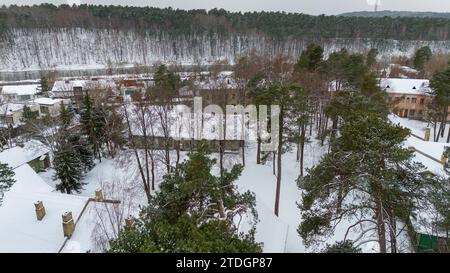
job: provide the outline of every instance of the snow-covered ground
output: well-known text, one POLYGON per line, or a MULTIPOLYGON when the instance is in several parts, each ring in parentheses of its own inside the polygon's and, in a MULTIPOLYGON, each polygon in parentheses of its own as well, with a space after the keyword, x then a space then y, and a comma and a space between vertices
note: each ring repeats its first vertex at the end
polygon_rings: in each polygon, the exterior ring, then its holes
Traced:
MULTIPOLYGON (((297 187, 296 180, 300 174, 299 163, 296 159, 296 148, 282 155, 282 174, 280 208, 278 218, 274 213, 276 182, 271 159, 264 165, 256 165, 256 144, 252 142, 247 142, 245 167, 242 174, 236 182, 238 189, 243 192, 249 190, 255 193, 258 218, 256 237, 257 241, 264 243, 264 252, 318 252, 327 245, 343 240, 348 227, 353 223, 355 219, 344 219, 337 225, 334 233, 313 247, 307 248, 297 232, 297 228, 301 222, 301 212, 297 205, 301 200, 302 191, 297 187)), ((145 205, 146 199, 141 186, 133 154, 128 151, 123 151, 114 159, 108 158, 96 163, 95 167, 87 173, 83 180, 86 184, 83 191, 79 195, 93 198, 97 189, 124 183, 131 189, 135 189, 133 196, 134 209, 133 214, 138 213, 138 205, 145 205)), ((305 148, 305 158, 304 162, 305 170, 314 166, 328 150, 328 145, 321 146, 319 141, 315 139, 314 134, 305 148)), ((405 143, 406 147, 413 146, 417 149, 429 153, 434 157, 439 158, 446 144, 425 142, 415 137, 409 137, 405 143)), ((401 119, 394 117, 390 117, 393 122, 400 123, 418 133, 427 126, 423 122, 401 119)), ((442 169, 442 165, 421 155, 416 153, 416 160, 421 162, 433 171, 442 169)), ((400 247, 405 251, 410 251, 409 239, 404 229, 398 239, 400 247)), ((225 166, 230 167, 234 164, 241 163, 241 157, 237 154, 226 154, 225 159, 225 166)), ((364 252, 377 252, 378 246, 374 241, 360 246, 364 252)), ((39 174, 48 183, 53 186, 58 182, 52 180, 53 170, 39 174)), ((350 230, 348 238, 353 239, 358 236, 358 230, 350 230)), ((160 182, 164 169, 158 166, 159 177, 156 182, 160 182)), ((181 152, 181 160, 186 159, 188 154, 181 152)), ((405 225, 400 222, 398 225, 400 229, 405 225)), ((173 151, 172 160, 176 158, 173 151)), ((216 173, 218 168, 211 170, 216 173)), ((79 238, 83 241, 87 238, 79 238)), ((214 153, 213 158, 218 156, 214 153)))
MULTIPOLYGON (((301 222, 301 212, 296 204, 301 201, 301 190, 297 187, 296 180, 300 172, 295 149, 284 154, 282 159, 283 165, 279 218, 274 213, 274 209, 276 185, 276 178, 273 174, 272 161, 268 161, 265 165, 256 165, 256 143, 249 143, 246 152, 246 159, 244 171, 236 182, 239 190, 243 192, 249 190, 255 193, 257 202, 256 206, 259 221, 257 225, 256 240, 264 243, 263 252, 318 252, 328 244, 343 240, 346 232, 352 221, 345 219, 338 224, 334 234, 314 247, 307 248, 296 230, 301 222)), ((96 189, 118 183, 128 183, 129 188, 138 189, 133 196, 135 210, 133 214, 138 213, 138 205, 145 205, 146 200, 141 187, 134 159, 130 153, 125 151, 114 159, 103 159, 87 174, 83 180, 86 184, 83 191, 78 195, 93 197, 96 189)), ((311 137, 311 142, 305 146, 305 168, 311 168, 320 161, 322 155, 328 151, 328 145, 321 146, 318 140, 311 137)), ((225 158, 225 166, 229 168, 232 164, 241 163, 240 155, 227 154, 225 158)), ((53 185, 58 182, 52 180, 53 170, 40 174, 49 184, 53 185)), ((371 252, 376 251, 376 245, 369 243, 362 246, 363 252, 371 252)), ((358 234, 350 231, 349 238, 355 238, 358 234)), ((181 153, 181 160, 186 159, 186 153, 181 153)), ((162 181, 160 176, 157 181, 162 181)), ((171 159, 175 159, 174 153, 171 159)), ((79 240, 87 240, 85 237, 79 240)), ((159 173, 163 173, 162 169, 159 173)))

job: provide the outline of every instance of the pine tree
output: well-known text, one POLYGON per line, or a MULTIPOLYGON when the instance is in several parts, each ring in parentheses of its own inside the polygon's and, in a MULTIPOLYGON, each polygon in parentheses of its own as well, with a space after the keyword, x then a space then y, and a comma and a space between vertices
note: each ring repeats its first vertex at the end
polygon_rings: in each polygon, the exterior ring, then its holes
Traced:
POLYGON ((71 134, 68 138, 68 141, 72 146, 75 151, 79 157, 80 162, 84 171, 88 171, 92 169, 94 166, 94 154, 90 144, 86 137, 83 136, 77 133, 73 133, 75 134, 71 134))
POLYGON ((310 44, 302 53, 295 67, 296 71, 306 70, 310 72, 317 70, 320 64, 322 63, 323 59, 323 55, 324 51, 323 48, 315 44, 310 44))
POLYGON ((54 179, 59 179, 60 183, 56 185, 56 189, 64 193, 70 194, 73 192, 81 192, 83 185, 81 181, 82 177, 82 164, 80 160, 79 155, 70 143, 64 143, 56 153, 55 155, 54 162, 53 161, 55 172, 54 179))
POLYGON ((95 108, 89 94, 86 94, 85 98, 84 96, 81 112, 81 117, 80 121, 82 126, 83 132, 88 138, 93 150, 95 157, 101 158, 100 152, 102 144, 104 140, 104 132, 106 121, 106 117, 104 113, 99 109, 95 108))
POLYGON ((72 111, 61 102, 59 112, 59 118, 61 122, 62 128, 63 130, 67 130, 71 123, 74 115, 72 111))
POLYGON ((241 173, 243 167, 237 164, 229 171, 225 171, 222 177, 217 177, 211 174, 211 169, 216 161, 209 158, 209 150, 204 144, 200 144, 198 151, 190 155, 190 159, 180 164, 173 172, 166 176, 161 184, 161 191, 151 198, 149 206, 143 209, 138 220, 133 226, 125 228, 120 234, 119 238, 111 242, 111 252, 118 252, 261 252, 261 246, 254 241, 254 225, 250 232, 244 234, 239 231, 235 217, 248 213, 253 213, 254 220, 256 220, 255 201, 253 194, 249 192, 242 194, 238 193, 233 183, 241 173))
POLYGON ((48 79, 46 77, 42 77, 40 80, 40 90, 39 95, 41 95, 45 97, 48 97, 49 87, 48 79))
POLYGON ((302 222, 298 230, 307 245, 334 231, 336 221, 343 218, 355 219, 354 228, 360 224, 366 224, 365 228, 361 228, 362 235, 369 228, 376 228, 378 235, 378 240, 381 252, 387 252, 389 240, 391 252, 397 252, 397 222, 401 220, 405 221, 426 197, 425 189, 433 178, 420 163, 412 163, 412 152, 402 147, 403 140, 409 135, 409 130, 393 125, 378 115, 358 111, 354 116, 348 117, 340 131, 341 136, 333 141, 333 147, 330 153, 324 156, 320 163, 310 170, 308 175, 304 178, 299 177, 298 181, 300 188, 304 190, 300 207, 302 211, 302 222))
POLYGON ((160 65, 154 75, 154 79, 155 85, 156 87, 164 89, 168 92, 172 92, 176 90, 180 80, 178 76, 174 73, 168 70, 167 66, 163 65, 160 65))
POLYGON ((332 245, 327 245, 326 249, 322 252, 327 253, 360 253, 362 252, 361 248, 357 248, 353 246, 353 242, 348 240, 346 241, 339 241, 332 245))
POLYGON ((32 121, 36 119, 37 117, 37 113, 32 111, 30 107, 28 105, 24 105, 23 108, 23 112, 21 120, 22 122, 27 123, 32 121))
POLYGON ((432 51, 431 51, 430 47, 426 46, 417 50, 414 57, 413 62, 414 68, 415 68, 420 71, 423 71, 426 61, 427 62, 431 59, 432 55, 432 51))
POLYGON ((2 204, 2 200, 4 195, 10 188, 15 182, 13 169, 7 164, 4 164, 0 163, 0 205, 2 204))
POLYGON ((73 116, 73 112, 62 103, 60 104, 59 123, 60 123, 59 134, 56 145, 55 157, 53 163, 55 171, 54 179, 59 179, 60 183, 56 186, 57 190, 64 192, 69 194, 73 192, 80 192, 82 188, 83 184, 81 181, 83 173, 83 169, 87 169, 83 164, 83 158, 78 151, 81 149, 86 149, 89 147, 84 143, 80 143, 78 134, 70 131, 69 128, 72 122, 73 116))
MULTIPOLYGON (((438 135, 442 137, 444 136, 445 128, 448 120, 448 109, 450 105, 450 67, 444 71, 438 72, 432 76, 432 78, 430 81, 430 87, 432 90, 432 95, 434 95, 433 99, 436 105, 439 106, 439 110, 441 124, 438 135)), ((450 131, 447 138, 447 142, 450 142, 450 131)))

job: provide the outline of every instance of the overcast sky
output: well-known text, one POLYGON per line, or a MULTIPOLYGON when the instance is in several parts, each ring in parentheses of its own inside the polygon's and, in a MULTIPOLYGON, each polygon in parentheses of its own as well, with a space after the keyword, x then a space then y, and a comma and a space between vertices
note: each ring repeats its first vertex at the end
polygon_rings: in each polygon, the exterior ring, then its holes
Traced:
POLYGON ((379 10, 394 10, 450 12, 450 0, 350 0, 0 0, 0 4, 13 4, 22 5, 26 4, 31 5, 45 2, 55 4, 72 3, 105 4, 143 6, 168 7, 187 9, 203 9, 222 8, 234 11, 258 11, 262 10, 271 11, 280 11, 295 12, 311 14, 337 14, 345 12, 354 11, 373 10, 375 1, 380 1, 379 10))

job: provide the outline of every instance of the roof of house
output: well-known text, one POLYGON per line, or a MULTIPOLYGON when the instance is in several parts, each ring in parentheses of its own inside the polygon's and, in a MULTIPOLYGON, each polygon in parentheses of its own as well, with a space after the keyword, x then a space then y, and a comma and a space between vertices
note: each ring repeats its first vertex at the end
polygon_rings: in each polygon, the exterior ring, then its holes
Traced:
POLYGON ((40 142, 36 140, 31 140, 25 143, 24 143, 23 147, 17 146, 6 150, 0 153, 0 162, 4 164, 8 164, 11 168, 16 168, 25 164, 48 153, 49 149, 44 145, 40 142))
POLYGON ((409 94, 413 94, 422 95, 429 94, 431 90, 429 87, 429 80, 423 79, 412 79, 390 78, 386 78, 384 79, 380 79, 380 87, 388 93, 409 94))
POLYGON ((117 87, 115 82, 113 80, 105 79, 99 79, 97 80, 60 80, 55 82, 52 88, 52 92, 62 92, 73 91, 74 86, 75 87, 81 87, 84 89, 103 88, 110 89, 114 89, 117 87))
MULTIPOLYGON (((5 193, 2 206, 0 206, 0 246, 0 252, 4 253, 31 252, 58 252, 63 245, 65 241, 62 224, 62 215, 66 212, 71 211, 75 222, 81 216, 83 209, 88 204, 88 198, 86 197, 57 193, 48 185, 41 178, 29 165, 25 164, 15 169, 15 182, 9 191, 5 193), (38 201, 42 201, 45 208, 46 214, 42 221, 37 221, 34 204, 38 201)), ((78 230, 76 227, 74 235, 78 230)), ((83 232, 82 227, 79 232, 83 232)))
POLYGON ((0 113, 1 115, 10 114, 16 111, 22 110, 25 104, 17 103, 6 103, 1 105, 0 106, 0 113))
POLYGON ((44 98, 38 98, 33 101, 38 104, 49 105, 53 105, 59 103, 60 103, 64 100, 60 99, 44 98))
POLYGON ((40 88, 40 85, 38 84, 31 84, 27 85, 7 85, 3 86, 2 91, 2 93, 7 94, 16 94, 20 96, 21 95, 33 95, 39 92, 40 88))
POLYGON ((414 161, 422 163, 429 171, 438 175, 444 175, 445 173, 442 163, 440 163, 441 157, 447 147, 450 147, 450 143, 445 143, 429 141, 424 141, 416 136, 424 136, 421 131, 414 127, 409 123, 407 119, 401 118, 392 114, 388 116, 388 117, 391 122, 411 130, 412 135, 407 138, 404 143, 404 147, 414 147, 415 151, 414 156, 414 161))

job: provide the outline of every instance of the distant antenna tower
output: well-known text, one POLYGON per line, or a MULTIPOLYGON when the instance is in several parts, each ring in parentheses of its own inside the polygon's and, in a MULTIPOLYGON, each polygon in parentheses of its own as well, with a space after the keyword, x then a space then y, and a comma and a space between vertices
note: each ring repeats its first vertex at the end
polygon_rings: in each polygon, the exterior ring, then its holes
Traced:
POLYGON ((375 0, 374 9, 375 12, 379 11, 378 10, 378 6, 379 6, 381 1, 379 0, 375 0))

